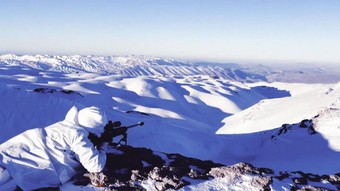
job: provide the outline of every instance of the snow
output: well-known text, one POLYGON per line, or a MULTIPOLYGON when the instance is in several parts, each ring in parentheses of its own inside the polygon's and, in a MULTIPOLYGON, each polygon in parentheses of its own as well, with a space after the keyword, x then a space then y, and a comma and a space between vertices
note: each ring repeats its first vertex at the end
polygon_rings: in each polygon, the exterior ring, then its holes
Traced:
POLYGON ((244 176, 237 178, 233 181, 226 177, 224 178, 217 178, 210 180, 206 181, 202 181, 196 180, 197 181, 190 180, 191 183, 192 184, 181 189, 178 190, 181 191, 208 191, 206 190, 215 191, 227 190, 234 191, 246 191, 257 190, 251 184, 252 180, 252 176, 244 176))
POLYGON ((233 78, 233 70, 223 66, 203 65, 198 66, 191 63, 177 61, 169 59, 151 58, 147 58, 143 56, 128 56, 124 57, 120 56, 84 56, 76 55, 68 56, 30 55, 0 55, 0 65, 8 65, 13 67, 20 66, 48 71, 58 71, 70 73, 77 72, 91 72, 107 74, 114 74, 124 76, 161 76, 174 77, 178 76, 207 75, 216 76, 226 78, 233 78))
MULTIPOLYGON (((251 185, 252 177, 250 176, 243 176, 233 181, 228 178, 217 178, 209 180, 194 180, 187 178, 186 180, 192 183, 190 184, 192 185, 186 186, 183 188, 177 190, 179 191, 208 191, 206 190, 213 191, 229 190, 232 191, 245 191, 250 190, 248 191, 257 190, 251 185)), ((156 181, 148 179, 150 180, 143 181, 141 184, 146 190, 151 191, 157 191, 157 189, 155 189, 155 182, 156 181)), ((173 189, 168 189, 168 191, 173 191, 173 189)))
POLYGON ((245 84, 232 82, 227 79, 215 79, 208 76, 200 76, 177 78, 155 77, 146 76, 138 77, 125 77, 114 75, 106 75, 94 73, 64 73, 56 71, 43 71, 32 68, 25 70, 20 66, 14 66, 9 65, 6 70, 1 70, 1 84, 0 88, 1 104, 0 112, 3 123, 2 129, 6 130, 6 134, 0 137, 0 143, 27 129, 46 126, 62 119, 66 112, 74 105, 80 108, 91 106, 100 107, 107 111, 107 119, 118 120, 127 125, 136 123, 140 121, 145 121, 145 126, 132 129, 129 133, 129 143, 134 146, 148 147, 155 150, 172 153, 177 152, 193 157, 209 159, 219 151, 211 148, 215 145, 222 145, 221 139, 214 133, 221 125, 221 120, 227 116, 239 112, 242 108, 250 106, 263 98, 263 96, 249 89, 245 84), (38 88, 48 88, 56 91, 52 93, 40 93, 33 91, 38 88), (59 90, 71 90, 77 92, 73 94, 64 94, 59 90), (234 96, 225 97, 223 92, 230 92, 230 95, 234 95, 234 91, 240 92, 234 96), (201 146, 204 150, 196 150, 197 146, 201 146), (36 79, 34 80, 20 80, 24 77, 26 79, 36 79))
MULTIPOLYGON (((226 125, 217 131, 218 134, 237 134, 258 132, 260 131, 269 130, 276 127, 280 127, 282 124, 289 123, 296 123, 304 119, 309 119, 315 116, 319 111, 335 102, 338 98, 340 91, 339 85, 329 84, 331 85, 316 86, 311 90, 303 92, 300 92, 293 96, 268 100, 263 100, 249 108, 232 116, 225 118, 223 121, 226 125)), ((301 90, 304 87, 300 86, 301 90)))
MULTIPOLYGON (((47 126, 63 119, 67 111, 73 106, 82 107, 96 106, 106 110, 107 118, 115 121, 120 120, 124 126, 144 121, 146 125, 129 130, 128 145, 145 147, 158 151, 170 153, 178 153, 191 157, 223 163, 228 165, 240 162, 249 162, 256 166, 273 168, 275 170, 300 170, 317 173, 331 173, 340 172, 338 165, 340 158, 340 83, 326 84, 314 84, 267 82, 247 83, 234 80, 241 79, 251 79, 250 73, 242 73, 243 77, 237 76, 231 77, 229 71, 217 66, 197 66, 172 60, 148 59, 137 57, 54 56, 29 56, 1 55, 0 60, 0 110, 1 130, 0 143, 28 129, 47 126), (270 139, 283 124, 295 124, 304 119, 313 119, 316 135, 309 135, 306 130, 293 125, 293 130, 274 139, 270 139), (48 88, 58 90, 53 93, 44 93, 34 92, 38 88, 48 88), (72 90, 76 93, 66 94, 59 90, 72 90)), ((196 190, 217 189, 241 190, 247 188, 247 177, 244 177, 244 182, 231 187, 227 180, 219 179, 203 182, 196 182, 182 190, 196 190)), ((62 190, 75 190, 74 186, 66 183, 62 190)), ((83 190, 101 190, 98 188, 82 187, 83 190)))
POLYGON ((335 151, 340 152, 340 137, 338 136, 340 133, 340 111, 338 106, 336 109, 333 109, 322 111, 322 113, 319 113, 320 117, 318 117, 315 121, 315 127, 318 131, 324 138, 324 139, 328 140, 329 148, 335 151), (323 127, 328 127, 326 128, 323 127))

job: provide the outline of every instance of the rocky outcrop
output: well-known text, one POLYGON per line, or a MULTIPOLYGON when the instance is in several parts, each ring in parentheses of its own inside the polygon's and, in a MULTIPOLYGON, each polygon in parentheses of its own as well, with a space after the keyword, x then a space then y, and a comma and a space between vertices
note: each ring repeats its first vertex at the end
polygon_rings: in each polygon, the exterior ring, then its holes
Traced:
POLYGON ((314 127, 314 124, 312 119, 305 119, 300 122, 301 123, 293 124, 283 124, 278 130, 274 130, 273 134, 271 137, 272 140, 276 140, 277 138, 278 137, 291 131, 294 131, 294 129, 303 128, 301 129, 306 129, 308 134, 311 135, 317 134, 317 132, 314 127))
POLYGON ((293 172, 275 172, 271 169, 267 168, 259 168, 247 163, 239 163, 234 165, 228 166, 210 161, 205 161, 187 157, 177 154, 168 154, 160 152, 156 152, 145 148, 135 148, 128 146, 122 146, 107 153, 107 163, 105 169, 102 173, 87 173, 84 171, 76 176, 73 181, 77 185, 86 185, 90 184, 98 186, 105 187, 105 191, 116 190, 122 190, 126 191, 133 190, 147 190, 141 185, 146 182, 152 182, 152 190, 158 190, 179 189, 191 184, 195 180, 201 180, 203 181, 215 179, 222 179, 227 180, 225 184, 236 185, 248 181, 250 189, 266 191, 269 190, 275 190, 274 183, 281 182, 283 186, 289 190, 313 190, 317 191, 340 189, 340 173, 332 175, 318 175, 299 171, 293 172))
POLYGON ((308 190, 312 191, 335 190, 339 190, 340 188, 340 173, 335 174, 331 175, 321 175, 309 173, 307 173, 300 171, 297 171, 293 172, 279 172, 279 176, 276 176, 272 177, 281 181, 292 181, 293 184, 290 186, 291 190, 308 190), (321 187, 320 185, 324 185, 326 187, 321 187), (333 189, 327 189, 331 187, 333 189))
POLYGON ((272 178, 271 176, 274 172, 273 170, 266 168, 257 168, 247 163, 239 163, 232 166, 225 166, 212 168, 209 173, 209 174, 215 178, 228 178, 230 183, 234 184, 235 180, 237 180, 241 178, 245 175, 249 175, 253 176, 253 178, 251 182, 251 186, 252 186, 257 190, 270 190, 270 186, 272 182, 272 178))
POLYGON ((73 94, 78 95, 82 97, 84 96, 78 92, 71 90, 61 89, 45 88, 37 88, 33 90, 33 92, 42 93, 56 93, 69 94, 73 94))
POLYGON ((251 184, 256 190, 269 190, 272 179, 269 175, 274 173, 271 169, 254 167, 250 164, 245 163, 241 163, 231 166, 227 166, 209 161, 205 161, 187 157, 177 154, 168 154, 157 152, 144 148, 135 148, 128 146, 122 146, 117 149, 114 149, 113 152, 108 154, 107 164, 104 171, 98 174, 88 173, 79 174, 74 180, 74 183, 78 185, 86 185, 90 183, 97 186, 105 186, 107 190, 145 190, 141 185, 142 182, 149 181, 153 182, 154 190, 178 189, 190 184, 190 180, 207 180, 215 178, 228 178, 232 182, 237 180, 244 175, 249 175, 253 176, 251 184))
POLYGON ((109 184, 115 182, 120 182, 126 187, 133 185, 133 189, 135 189, 136 183, 150 180, 154 182, 154 186, 156 190, 177 189, 189 184, 191 184, 183 178, 188 176, 192 179, 202 179, 207 180, 209 176, 208 173, 211 168, 223 165, 221 164, 217 164, 210 161, 203 161, 192 158, 185 157, 178 154, 167 154, 158 152, 154 152, 148 149, 142 148, 134 148, 127 146, 122 146, 113 154, 108 154, 108 162, 106 166, 105 173, 109 178, 108 179, 109 184))

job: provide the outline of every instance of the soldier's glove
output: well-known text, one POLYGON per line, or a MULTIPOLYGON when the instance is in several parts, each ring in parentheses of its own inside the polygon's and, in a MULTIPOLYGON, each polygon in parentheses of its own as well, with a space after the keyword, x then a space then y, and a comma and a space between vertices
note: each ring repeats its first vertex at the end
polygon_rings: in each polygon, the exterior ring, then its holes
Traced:
POLYGON ((105 142, 101 143, 101 144, 98 149, 99 150, 101 150, 105 152, 106 153, 109 149, 109 143, 108 142, 105 142))

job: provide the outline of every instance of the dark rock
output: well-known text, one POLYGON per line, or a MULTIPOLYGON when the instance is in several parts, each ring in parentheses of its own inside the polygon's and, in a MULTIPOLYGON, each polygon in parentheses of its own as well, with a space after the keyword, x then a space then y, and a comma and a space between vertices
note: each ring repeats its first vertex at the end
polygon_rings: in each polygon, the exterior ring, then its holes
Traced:
POLYGON ((123 153, 118 155, 114 154, 107 154, 107 163, 105 168, 108 173, 110 177, 119 177, 120 180, 126 181, 131 179, 132 174, 132 170, 138 170, 138 175, 142 177, 143 175, 145 178, 145 171, 150 171, 154 167, 160 167, 164 165, 165 161, 164 162, 160 156, 154 155, 150 149, 138 148, 134 148, 126 146, 123 146, 118 149, 123 153), (150 166, 144 166, 144 162, 150 164, 150 166))
POLYGON ((155 167, 152 171, 149 172, 148 177, 149 177, 154 180, 160 180, 162 175, 159 173, 161 173, 161 169, 159 167, 155 167))
POLYGON ((302 128, 306 128, 310 126, 312 124, 312 120, 308 119, 305 119, 301 121, 299 126, 302 128))
POLYGON ((37 88, 33 90, 34 92, 43 93, 53 93, 57 91, 55 89, 45 88, 37 88))
POLYGON ((311 181, 316 182, 320 182, 321 180, 321 176, 316 174, 307 173, 306 175, 308 180, 311 181))
POLYGON ((327 180, 327 182, 330 178, 330 176, 328 175, 321 175, 321 179, 323 180, 327 180))
POLYGON ((162 190, 173 189, 178 189, 190 184, 188 181, 178 179, 174 179, 166 177, 164 179, 163 177, 160 181, 156 181, 155 184, 155 189, 164 191, 162 190))
POLYGON ((278 176, 272 169, 266 168, 258 168, 248 163, 239 163, 231 166, 227 166, 209 161, 205 161, 187 157, 177 154, 168 154, 159 152, 155 152, 149 149, 143 148, 135 148, 128 146, 122 146, 113 150, 113 152, 107 154, 107 164, 104 170, 101 174, 94 174, 83 171, 73 179, 76 185, 86 185, 92 183, 93 185, 106 186, 106 191, 117 190, 146 190, 141 186, 141 182, 152 179, 154 190, 179 189, 190 184, 189 179, 196 179, 207 180, 213 178, 227 178, 231 184, 238 184, 243 181, 244 174, 252 177, 250 184, 253 190, 261 190, 265 191, 270 190, 274 178, 280 181, 287 182, 287 188, 294 190, 328 190, 320 187, 312 187, 322 185, 320 183, 324 180, 340 189, 340 173, 332 175, 320 175, 302 172, 303 171, 289 172, 278 172, 278 176), (292 181, 294 185, 289 185, 292 181))
POLYGON ((103 172, 99 172, 101 173, 87 173, 83 176, 90 178, 88 179, 90 180, 92 185, 99 187, 105 187, 107 186, 108 178, 103 172))
POLYGON ((287 131, 291 129, 291 125, 287 124, 283 124, 281 127, 281 128, 278 133, 278 135, 284 134, 288 132, 287 131))
POLYGON ((308 175, 305 173, 301 171, 295 171, 297 172, 292 172, 292 174, 294 174, 298 176, 299 177, 292 178, 292 181, 296 184, 300 184, 304 185, 308 184, 308 175))
POLYGON ((33 92, 42 93, 54 93, 59 92, 65 94, 76 94, 82 97, 83 97, 83 95, 79 93, 72 90, 68 90, 62 89, 58 90, 49 88, 37 88, 33 90, 33 92))
POLYGON ((131 180, 135 181, 146 180, 147 180, 147 176, 148 176, 145 172, 141 172, 138 170, 132 170, 131 173, 131 180))
POLYGON ((188 178, 189 176, 192 180, 193 179, 208 180, 209 178, 208 174, 203 171, 203 172, 198 170, 192 169, 191 168, 189 173, 188 174, 188 178))
POLYGON ((190 183, 180 178, 184 176, 184 175, 174 167, 163 166, 162 168, 156 167, 151 171, 149 173, 148 177, 153 180, 156 180, 155 185, 156 189, 159 190, 164 190, 172 188, 173 189, 177 189, 189 184, 191 184, 190 183))
POLYGON ((271 185, 273 181, 271 177, 267 176, 266 177, 262 176, 255 176, 252 181, 251 184, 253 187, 261 191, 269 191, 271 190, 270 185, 271 185))
POLYGON ((107 164, 103 173, 108 177, 107 181, 109 185, 115 184, 114 191, 124 187, 126 191, 130 188, 136 188, 140 189, 142 187, 133 183, 144 181, 150 179, 155 181, 155 189, 161 190, 172 189, 178 189, 190 183, 182 178, 187 177, 192 177, 198 179, 208 179, 207 173, 210 171, 211 167, 221 166, 221 164, 217 164, 210 161, 203 161, 196 159, 190 158, 177 154, 169 154, 153 152, 152 150, 144 148, 135 148, 128 146, 121 146, 115 150, 115 152, 107 154, 107 164), (162 157, 158 156, 162 154, 162 157))
POLYGON ((331 190, 324 188, 320 187, 316 187, 309 185, 308 186, 304 186, 301 188, 296 190, 299 191, 331 191, 331 190))
POLYGON ((299 126, 302 128, 307 128, 308 134, 313 135, 317 133, 314 128, 313 124, 313 120, 311 119, 305 119, 301 121, 299 126))
POLYGON ((131 111, 126 111, 126 113, 136 113, 148 116, 150 116, 148 113, 136 111, 133 111, 129 110, 131 111))
POLYGON ((308 134, 313 135, 317 133, 316 130, 315 130, 313 125, 309 126, 307 130, 308 132, 308 134))
POLYGON ((276 140, 276 137, 286 133, 290 130, 291 130, 292 126, 288 124, 284 124, 279 128, 278 132, 271 136, 272 141, 273 140, 276 140))
POLYGON ((297 178, 293 178, 292 181, 296 184, 301 184, 305 185, 308 184, 308 181, 306 177, 299 177, 297 178))
POLYGON ((329 174, 329 178, 328 181, 334 185, 340 185, 340 173, 336 173, 338 174, 330 175, 329 174))
POLYGON ((301 123, 295 124, 283 124, 279 129, 274 131, 273 135, 271 137, 272 140, 277 140, 276 137, 277 137, 295 129, 297 127, 303 128, 307 129, 308 134, 311 135, 317 134, 317 132, 314 128, 313 124, 313 120, 311 119, 305 119, 300 122, 301 123))
POLYGON ((267 174, 274 174, 274 171, 272 169, 266 168, 258 168, 259 171, 262 175, 267 174))
POLYGON ((183 185, 188 185, 188 182, 184 180, 180 179, 186 174, 176 168, 175 167, 163 166, 162 168, 156 167, 151 171, 150 172, 148 177, 153 180, 156 180, 156 182, 158 186, 157 190, 163 190, 171 188, 175 189, 185 186, 183 185))
POLYGON ((278 176, 273 177, 281 181, 290 177, 290 174, 288 172, 282 171, 280 173, 279 171, 279 176, 278 176))
POLYGON ((223 178, 227 176, 230 177, 234 177, 243 175, 248 174, 261 175, 262 173, 259 169, 255 167, 248 163, 239 163, 232 166, 225 166, 212 168, 209 174, 216 178, 223 178))
POLYGON ((181 155, 177 154, 167 154, 168 158, 170 159, 169 166, 171 166, 175 167, 179 169, 184 173, 188 175, 191 171, 192 170, 197 171, 201 174, 206 174, 214 167, 219 167, 224 165, 216 163, 215 163, 211 161, 205 161, 192 158, 185 157, 181 155))
POLYGON ((274 171, 270 169, 264 168, 257 168, 247 163, 239 163, 232 166, 225 166, 212 168, 209 174, 215 178, 228 178, 232 181, 233 181, 244 175, 252 175, 253 177, 251 184, 256 190, 260 190, 264 191, 271 190, 270 185, 271 185, 273 181, 271 176, 262 176, 262 174, 273 174, 274 171))

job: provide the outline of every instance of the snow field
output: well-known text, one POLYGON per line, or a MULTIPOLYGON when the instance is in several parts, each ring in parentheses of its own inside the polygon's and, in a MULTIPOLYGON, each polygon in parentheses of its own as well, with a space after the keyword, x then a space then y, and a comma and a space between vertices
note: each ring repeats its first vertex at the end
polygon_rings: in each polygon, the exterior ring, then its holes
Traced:
POLYGON ((0 118, 2 122, 1 128, 2 134, 0 138, 1 143, 25 130, 40 127, 44 127, 63 119, 67 111, 74 105, 80 108, 94 105, 103 108, 107 113, 107 117, 113 121, 120 120, 124 126, 144 121, 146 125, 129 130, 128 144, 139 147, 145 147, 158 151, 170 153, 178 153, 191 157, 209 160, 226 164, 234 164, 240 162, 249 162, 257 166, 269 167, 275 170, 303 170, 307 172, 330 173, 340 171, 336 165, 339 160, 339 114, 335 112, 339 107, 340 84, 312 84, 265 83, 247 84, 226 79, 199 75, 182 77, 136 76, 129 77, 112 74, 84 73, 80 72, 66 73, 51 71, 43 71, 16 64, 2 66, 0 70, 0 118), (271 137, 284 123, 292 124, 297 123, 304 119, 310 119, 327 109, 331 111, 314 121, 317 135, 309 135, 306 130, 297 128, 272 141, 271 137), (34 92, 35 88, 45 88, 57 90, 67 89, 76 92, 72 94, 67 94, 57 91, 53 93, 34 92))

